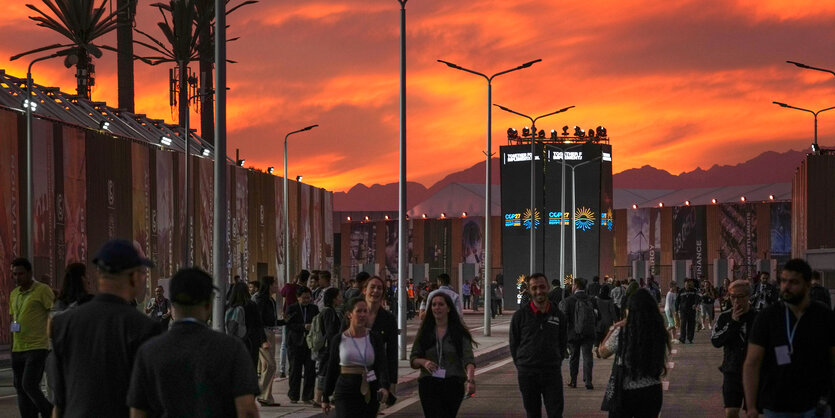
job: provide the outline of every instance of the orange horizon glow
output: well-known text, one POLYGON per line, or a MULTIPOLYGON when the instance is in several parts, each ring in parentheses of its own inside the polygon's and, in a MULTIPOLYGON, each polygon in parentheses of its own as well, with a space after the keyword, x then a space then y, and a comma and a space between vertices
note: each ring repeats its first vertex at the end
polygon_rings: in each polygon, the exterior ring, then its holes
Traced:
MULTIPOLYGON (((610 134, 615 172, 648 165, 676 174, 702 167, 739 163, 769 150, 807 149, 812 140, 813 116, 773 105, 772 100, 814 110, 835 106, 835 77, 785 64, 786 59, 835 70, 835 61, 825 55, 835 36, 830 28, 835 6, 812 1, 744 0, 716 3, 685 0, 670 3, 610 1, 560 4, 544 0, 513 2, 473 0, 466 5, 438 0, 407 3, 407 179, 429 186, 449 174, 484 160, 486 113, 486 81, 435 62, 438 58, 490 74, 540 57, 543 62, 493 80, 493 102, 533 116, 573 105, 574 110, 538 121, 537 127, 546 131, 577 125, 585 129, 604 125, 610 134)), ((357 184, 387 184, 398 180, 399 96, 399 4, 386 0, 340 0, 297 3, 263 1, 230 14, 228 36, 241 38, 228 44, 228 58, 239 62, 228 65, 227 154, 233 156, 237 148, 248 165, 263 170, 272 165, 283 176, 283 140, 286 133, 317 122, 319 128, 289 137, 289 178, 303 174, 306 183, 342 192, 357 184)), ((42 4, 39 0, 5 1, 0 25, 5 41, 0 47, 0 69, 23 78, 31 56, 9 62, 8 57, 33 48, 64 41, 57 33, 36 26, 25 3, 42 4)), ((151 66, 135 62, 136 112, 176 124, 177 111, 168 105, 168 65, 151 66)), ((92 99, 117 107, 115 54, 107 51, 96 64, 96 83, 92 99)), ((37 84, 57 86, 66 92, 75 92, 74 69, 65 69, 58 59, 35 64, 32 73, 37 84)), ((505 132, 509 126, 520 130, 528 121, 493 108, 492 153, 506 143, 505 132)), ((157 37, 159 15, 149 2, 139 2, 136 26, 157 37)), ((824 147, 835 147, 835 113, 822 113, 818 120, 819 143, 824 147)), ((115 47, 115 30, 101 42, 115 47)), ((192 126, 199 128, 199 113, 191 111, 192 126)), ((134 51, 140 55, 149 52, 137 44, 134 51)))

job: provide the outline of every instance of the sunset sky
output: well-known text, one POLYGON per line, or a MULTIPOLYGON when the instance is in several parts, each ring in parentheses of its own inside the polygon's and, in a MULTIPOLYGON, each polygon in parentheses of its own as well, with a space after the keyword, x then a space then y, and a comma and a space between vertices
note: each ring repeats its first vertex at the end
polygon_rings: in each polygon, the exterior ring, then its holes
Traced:
MULTIPOLYGON (((835 76, 794 67, 786 59, 835 70, 835 2, 758 0, 696 1, 410 0, 407 4, 408 179, 430 185, 451 172, 464 169, 484 159, 486 88, 484 80, 437 63, 440 58, 485 73, 495 73, 541 57, 542 63, 495 79, 492 102, 535 116, 574 104, 569 112, 541 120, 538 127, 546 130, 577 125, 585 129, 605 125, 612 140, 615 172, 648 164, 676 174, 700 167, 741 162, 768 150, 807 149, 812 139, 813 115, 777 107, 772 100, 814 110, 835 106, 835 76)), ((394 0, 265 0, 229 15, 229 36, 241 38, 228 46, 228 58, 239 62, 228 66, 228 153, 233 156, 236 149, 254 167, 274 166, 281 172, 283 134, 315 122, 321 127, 290 138, 290 176, 304 175, 304 182, 341 192, 360 182, 367 184, 397 182, 399 119, 399 3, 394 0)), ((44 6, 39 0, 0 0, 0 68, 23 78, 29 57, 10 63, 10 55, 64 40, 57 33, 35 26, 26 2, 44 6)), ((152 67, 136 62, 136 112, 176 123, 176 110, 169 107, 166 65, 152 67)), ((117 105, 115 53, 107 52, 96 64, 95 100, 117 105)), ((36 64, 33 74, 37 83, 75 92, 74 69, 65 69, 58 59, 36 64)), ((526 120, 496 109, 493 113, 493 152, 506 142, 506 128, 526 126, 526 120)), ((155 22, 161 19, 151 1, 139 0, 137 27, 158 36, 155 22)), ((835 110, 819 116, 819 143, 835 147, 835 110)), ((115 47, 115 30, 102 42, 115 47)))

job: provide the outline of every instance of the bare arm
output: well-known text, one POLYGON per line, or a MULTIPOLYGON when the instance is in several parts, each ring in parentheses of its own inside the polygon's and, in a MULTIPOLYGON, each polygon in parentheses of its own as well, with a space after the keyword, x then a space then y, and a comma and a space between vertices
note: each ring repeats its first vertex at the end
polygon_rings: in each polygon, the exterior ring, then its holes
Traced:
POLYGON ((132 407, 131 409, 130 407, 130 418, 145 418, 147 417, 147 413, 145 411, 138 409, 132 407))
POLYGON ((749 342, 745 361, 743 368, 743 384, 746 404, 748 408, 748 417, 757 417, 757 401, 760 378, 760 370, 764 357, 765 351, 764 347, 749 342))
POLYGON ((239 396, 234 399, 237 416, 239 418, 258 418, 259 414, 258 410, 255 404, 255 397, 251 394, 239 396))

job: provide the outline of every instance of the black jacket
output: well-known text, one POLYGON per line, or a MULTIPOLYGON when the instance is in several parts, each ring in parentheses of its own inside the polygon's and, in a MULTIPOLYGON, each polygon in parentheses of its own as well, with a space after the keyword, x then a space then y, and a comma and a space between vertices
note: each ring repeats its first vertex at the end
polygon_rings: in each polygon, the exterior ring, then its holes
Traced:
POLYGON ((293 348, 302 347, 307 348, 305 338, 308 331, 305 329, 305 325, 311 323, 313 319, 319 312, 318 308, 315 304, 311 302, 302 309, 301 305, 297 303, 290 306, 287 311, 287 317, 286 321, 287 331, 287 346, 293 348))
MULTIPOLYGON (((575 310, 577 301, 580 300, 590 303, 595 311, 595 329, 598 322, 596 298, 592 298, 585 290, 578 290, 570 296, 562 301, 562 302, 559 306, 566 318, 567 330, 567 341, 572 342, 578 341, 582 339, 582 336, 578 336, 575 332, 574 326, 575 310)), ((587 338, 594 338, 594 335, 592 335, 587 338)))
POLYGON ((824 304, 828 309, 832 309, 831 302, 831 298, 830 293, 828 289, 820 285, 813 285, 810 290, 810 297, 812 301, 817 301, 824 304))
POLYGON ((245 320, 246 328, 246 334, 244 338, 247 342, 249 348, 257 350, 263 342, 267 341, 267 339, 263 328, 263 324, 256 304, 251 301, 247 301, 244 305, 245 320))
POLYGON ((276 302, 269 295, 258 292, 251 298, 256 305, 261 319, 262 325, 265 327, 272 327, 282 325, 278 323, 276 311, 276 302))
MULTIPOLYGON (((339 347, 342 341, 342 337, 343 333, 339 332, 327 343, 330 347, 327 363, 327 371, 325 379, 325 385, 323 393, 323 402, 329 402, 329 398, 333 395, 338 378, 341 373, 339 347)), ((387 368, 388 359, 386 353, 385 344, 381 338, 373 333, 369 334, 375 357, 374 362, 373 369, 377 378, 376 382, 371 383, 372 397, 377 395, 373 393, 380 387, 389 389, 390 385, 389 376, 389 372, 387 368)))
POLYGON ((717 319, 711 335, 711 341, 715 348, 723 348, 724 352, 723 363, 718 369, 724 373, 735 373, 741 375, 748 344, 748 333, 750 332, 756 317, 756 312, 751 308, 747 313, 743 314, 739 321, 734 321, 730 310, 721 312, 717 319))
POLYGON ((560 373, 561 363, 565 356, 567 348, 567 322, 564 314, 554 305, 549 303, 548 310, 544 312, 535 313, 530 304, 522 305, 513 315, 511 322, 509 336, 509 346, 514 363, 519 371, 560 373))
POLYGON ((676 303, 677 311, 681 313, 694 313, 696 308, 701 300, 698 290, 694 289, 689 290, 686 288, 680 291, 676 299, 676 303))

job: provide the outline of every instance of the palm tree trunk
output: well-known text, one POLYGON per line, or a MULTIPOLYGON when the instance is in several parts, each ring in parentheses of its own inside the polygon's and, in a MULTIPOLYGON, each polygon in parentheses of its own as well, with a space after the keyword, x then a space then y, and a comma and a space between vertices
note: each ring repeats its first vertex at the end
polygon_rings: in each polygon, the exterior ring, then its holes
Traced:
POLYGON ((202 88, 202 93, 206 95, 201 98, 201 138, 211 144, 214 144, 214 131, 213 80, 213 65, 211 57, 213 57, 211 51, 213 44, 208 26, 207 24, 204 29, 199 32, 199 45, 198 49, 200 52, 199 60, 200 66, 200 81, 202 88))
POLYGON ((134 88, 133 29, 137 0, 117 0, 118 19, 117 36, 117 50, 118 104, 119 108, 135 113, 134 99, 134 88))
POLYGON ((188 100, 189 96, 187 78, 188 80, 188 61, 180 61, 179 66, 178 84, 179 92, 178 100, 179 116, 178 124, 182 127, 185 127, 185 121, 188 116, 189 106, 188 100))
POLYGON ((84 98, 90 99, 90 87, 89 83, 91 82, 90 69, 92 64, 92 60, 89 54, 84 50, 78 47, 77 52, 78 61, 76 65, 77 95, 84 98))

